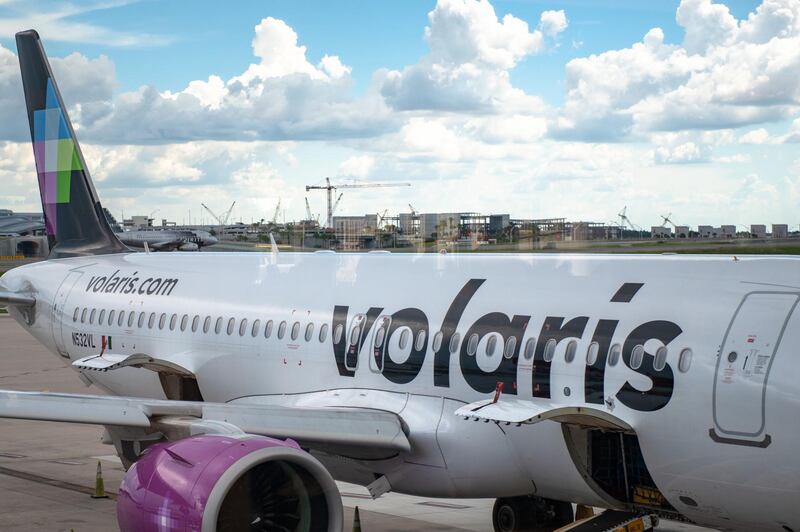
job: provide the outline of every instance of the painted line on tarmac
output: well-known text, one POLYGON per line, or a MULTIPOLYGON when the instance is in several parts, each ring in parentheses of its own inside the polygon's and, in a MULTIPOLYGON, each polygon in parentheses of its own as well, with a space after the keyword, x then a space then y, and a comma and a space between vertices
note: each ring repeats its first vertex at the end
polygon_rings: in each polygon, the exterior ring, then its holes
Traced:
MULTIPOLYGON (((27 472, 20 471, 0 466, 0 475, 4 475, 41 484, 82 493, 92 496, 95 492, 94 488, 89 487, 65 481, 58 480, 27 472)), ((106 491, 106 495, 112 500, 117 500, 117 494, 112 492, 106 491)))

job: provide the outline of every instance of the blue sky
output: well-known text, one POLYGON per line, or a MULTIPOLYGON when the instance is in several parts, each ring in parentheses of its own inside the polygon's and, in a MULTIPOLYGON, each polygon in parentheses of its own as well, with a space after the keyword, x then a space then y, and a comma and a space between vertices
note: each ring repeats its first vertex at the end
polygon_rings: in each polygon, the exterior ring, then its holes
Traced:
MULTIPOLYGON (((652 209, 679 212, 682 223, 723 223, 722 217, 737 218, 737 223, 792 222, 800 192, 798 137, 800 7, 792 0, 678 0, 645 2, 601 0, 462 0, 371 2, 271 1, 226 3, 207 1, 31 2, 0 0, 0 53, 14 54, 13 31, 38 25, 86 151, 98 159, 93 171, 101 194, 116 213, 156 209, 180 221, 209 194, 227 202, 258 186, 258 197, 241 200, 241 219, 262 218, 281 197, 290 217, 304 214, 303 185, 327 174, 344 179, 413 181, 413 191, 387 191, 378 198, 351 193, 341 207, 349 213, 404 210, 409 201, 422 210, 482 210, 534 217, 553 216, 607 221, 626 203, 644 226, 658 221, 652 209), (147 162, 145 174, 129 169, 133 160, 147 162), (769 61, 786 63, 782 70, 767 72, 769 61)), ((0 80, 8 79, 8 98, 0 92, 0 118, 12 125, 0 127, 0 155, 20 173, 33 163, 20 146, 13 61, 7 61, 0 80)), ((35 205, 35 195, 21 182, 4 197, 13 208, 35 205)), ((324 207, 312 196, 317 212, 324 207)))

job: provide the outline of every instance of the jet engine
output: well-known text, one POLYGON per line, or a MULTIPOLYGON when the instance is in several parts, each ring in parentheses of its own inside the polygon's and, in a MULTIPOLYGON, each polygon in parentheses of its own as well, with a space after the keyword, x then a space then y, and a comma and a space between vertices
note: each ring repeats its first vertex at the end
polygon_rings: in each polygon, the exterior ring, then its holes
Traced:
POLYGON ((182 244, 177 248, 181 251, 198 251, 199 247, 197 243, 191 242, 186 242, 182 244))
POLYGON ((200 435, 172 442, 154 444, 146 450, 127 472, 120 487, 117 508, 118 522, 121 532, 191 531, 213 532, 285 530, 303 532, 340 532, 344 523, 340 493, 332 477, 320 463, 291 440, 280 440, 258 436, 235 437, 216 435, 200 435))

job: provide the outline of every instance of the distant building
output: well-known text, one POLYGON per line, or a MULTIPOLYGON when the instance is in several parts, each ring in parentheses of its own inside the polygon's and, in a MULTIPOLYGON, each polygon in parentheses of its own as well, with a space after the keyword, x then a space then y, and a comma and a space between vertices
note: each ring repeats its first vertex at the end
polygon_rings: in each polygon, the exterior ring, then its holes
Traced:
POLYGON ((675 237, 677 238, 681 238, 685 239, 690 237, 690 227, 688 226, 676 226, 675 231, 675 237))
POLYGON ((139 215, 135 215, 128 219, 123 220, 123 226, 127 229, 136 229, 152 227, 153 225, 153 219, 148 216, 139 215))
POLYGON ((709 238, 714 238, 717 236, 717 232, 713 226, 707 225, 698 225, 698 233, 700 238, 708 239, 709 238))
POLYGON ((651 238, 672 238, 672 230, 670 227, 658 226, 651 226, 651 238))
POLYGON ((766 225, 760 224, 753 224, 750 231, 752 238, 766 238, 767 234, 766 229, 766 225))
POLYGON ((720 230, 720 236, 723 238, 736 238, 736 225, 721 225, 720 230))
POLYGON ((461 213, 424 213, 419 215, 419 236, 424 239, 455 240, 460 237, 461 213))
POLYGON ((788 238, 788 224, 772 224, 772 238, 788 238))

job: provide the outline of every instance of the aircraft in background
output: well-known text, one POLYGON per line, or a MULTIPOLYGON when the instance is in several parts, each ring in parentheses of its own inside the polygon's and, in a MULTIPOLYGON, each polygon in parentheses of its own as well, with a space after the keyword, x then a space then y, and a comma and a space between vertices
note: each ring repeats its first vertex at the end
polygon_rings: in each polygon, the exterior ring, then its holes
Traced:
POLYGON ((106 208, 101 208, 106 220, 112 231, 122 243, 130 247, 159 251, 171 251, 175 250, 186 251, 198 251, 202 248, 218 243, 218 239, 208 231, 191 228, 160 229, 154 228, 125 231, 110 211, 106 208))
POLYGON ((145 248, 145 242, 150 250, 161 251, 170 251, 174 250, 185 251, 198 251, 202 248, 216 244, 219 240, 206 231, 191 229, 153 229, 151 230, 136 230, 115 232, 116 237, 124 244, 130 247, 145 248))
POLYGON ((47 261, 14 268, 0 278, 0 300, 27 331, 77 372, 81 379, 118 397, 0 391, 0 417, 99 424, 127 468, 116 507, 121 530, 342 530, 342 505, 333 478, 366 485, 374 497, 392 491, 431 497, 496 497, 493 519, 497 531, 553 530, 573 521, 572 503, 620 510, 628 518, 643 514, 680 517, 725 531, 800 532, 800 392, 800 311, 800 260, 793 257, 448 254, 216 253, 194 255, 130 253, 108 226, 37 34, 29 30, 16 36, 51 255, 47 261))

